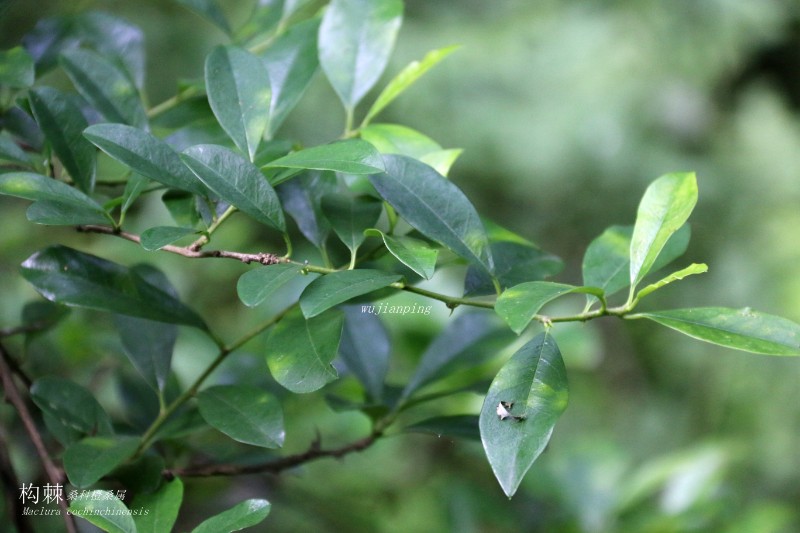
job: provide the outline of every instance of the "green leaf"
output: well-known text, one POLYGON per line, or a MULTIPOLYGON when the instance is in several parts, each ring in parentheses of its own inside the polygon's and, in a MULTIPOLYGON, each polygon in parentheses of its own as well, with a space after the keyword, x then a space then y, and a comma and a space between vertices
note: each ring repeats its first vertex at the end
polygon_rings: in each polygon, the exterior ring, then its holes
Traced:
POLYGON ((489 463, 504 492, 509 498, 513 496, 524 476, 548 443, 556 422, 567 406, 568 394, 566 371, 559 349, 549 332, 542 332, 516 352, 497 374, 489 389, 480 414, 480 434, 489 463), (508 410, 513 416, 522 418, 506 417, 502 419, 498 413, 501 401, 513 404, 508 410))
POLYGON ((136 172, 153 180, 173 188, 189 191, 205 197, 208 192, 202 184, 182 162, 178 153, 163 141, 140 129, 120 124, 98 124, 89 127, 84 133, 85 137, 113 158, 129 167, 136 172))
POLYGON ((640 203, 631 241, 630 256, 630 269, 631 297, 637 285, 650 271, 669 238, 686 222, 697 201, 697 181, 694 173, 673 173, 660 177, 648 187, 640 203))
POLYGON ((277 382, 294 393, 306 393, 316 391, 329 382, 337 379, 338 374, 331 364, 337 354, 343 326, 343 314, 337 310, 306 320, 299 310, 293 310, 274 327, 267 342, 267 362, 271 373, 277 382))
MULTIPOLYGON (((292 153, 269 163, 263 168, 279 168, 302 169, 327 170, 352 174, 371 174, 385 171, 384 162, 380 155, 370 143, 356 138, 308 148, 292 153)), ((292 175, 285 177, 280 177, 272 183, 279 183, 292 175)))
POLYGON ((408 65, 394 78, 385 87, 372 105, 365 118, 363 124, 366 125, 379 113, 395 99, 413 84, 429 70, 453 52, 459 48, 459 46, 452 46, 428 52, 421 61, 414 61, 408 65))
POLYGON ((21 266, 21 275, 32 284, 37 291, 49 300, 71 306, 101 310, 163 322, 182 324, 205 329, 205 325, 201 318, 175 298, 150 283, 134 271, 118 264, 62 246, 53 246, 32 255, 21 266))
POLYGON ((202 522, 199 526, 192 530, 192 533, 211 533, 232 532, 241 530, 258 524, 264 520, 268 515, 270 511, 270 504, 267 500, 259 499, 251 499, 240 503, 232 508, 202 522))
POLYGON ((0 51, 0 85, 4 85, 16 89, 23 89, 32 86, 35 78, 34 65, 34 61, 26 50, 21 46, 17 46, 8 50, 0 51))
POLYGON ((113 431, 107 414, 89 391, 83 387, 67 379, 51 376, 47 376, 38 379, 34 382, 30 390, 31 398, 44 415, 44 421, 52 435, 63 445, 67 446, 77 441, 84 436, 103 435, 111 435, 113 431))
POLYGON ((256 166, 231 150, 215 145, 199 145, 186 149, 181 156, 187 165, 207 187, 213 191, 221 198, 258 221, 282 232, 286 231, 285 220, 278 196, 256 166))
POLYGON ((579 287, 558 283, 539 281, 533 281, 520 284, 505 290, 497 299, 495 307, 496 312, 509 326, 518 335, 522 332, 545 304, 563 295, 573 293, 584 293, 602 296, 603 290, 591 287, 579 287))
MULTIPOLYGON (((495 267, 495 275, 500 285, 502 290, 530 281, 538 281, 558 274, 563 268, 563 262, 557 257, 544 251, 532 244, 506 240, 499 241, 491 240, 490 245, 495 267)), ((472 295, 495 294, 496 290, 491 277, 485 271, 471 264, 467 271, 464 282, 464 295, 472 295)))
POLYGON ((107 224, 112 221, 103 208, 89 197, 80 191, 63 183, 42 175, 26 172, 12 172, 0 175, 0 194, 12 196, 35 201, 33 205, 42 204, 47 208, 28 216, 32 221, 47 224, 63 225, 84 224, 107 224))
POLYGON ((360 137, 371 144, 380 152, 384 154, 398 154, 420 159, 427 155, 441 151, 442 147, 432 139, 417 131, 402 125, 390 124, 372 124, 359 130, 360 137))
POLYGON ((400 261, 422 277, 429 280, 434 274, 438 254, 438 250, 429 246, 426 242, 409 237, 403 236, 398 237, 387 235, 376 229, 368 229, 364 233, 369 236, 381 237, 388 251, 400 261))
POLYGON ((480 440, 479 423, 479 417, 475 415, 454 415, 452 416, 443 416, 426 419, 404 428, 403 431, 409 433, 421 433, 433 435, 439 437, 446 436, 476 440, 480 440))
POLYGON ((210 425, 238 442, 266 448, 282 448, 285 436, 283 414, 279 401, 271 394, 256 387, 245 385, 221 385, 205 389, 197 396, 200 413, 210 425))
MULTIPOLYGON (((603 288, 607 297, 630 285, 630 251, 633 226, 612 226, 607 229, 589 245, 584 255, 582 268, 584 285, 603 288)), ((691 234, 690 226, 686 223, 670 237, 650 270, 656 272, 685 253, 691 234)))
POLYGON ((402 21, 403 5, 401 0, 333 0, 326 10, 320 27, 318 44, 320 64, 331 84, 347 110, 352 110, 378 80, 387 65, 399 29, 402 21))
POLYGON ((418 389, 451 373, 458 366, 473 365, 491 355, 483 346, 484 342, 490 341, 499 334, 504 336, 505 332, 499 327, 496 319, 492 320, 492 315, 481 312, 471 312, 460 315, 450 323, 447 327, 427 348, 421 357, 417 368, 401 393, 401 400, 407 399, 418 389))
POLYGON ((30 167, 32 162, 30 156, 9 136, 4 132, 0 132, 0 160, 4 160, 30 167))
POLYGON ((65 450, 63 458, 64 469, 71 484, 79 488, 84 488, 92 485, 133 455, 137 449, 139 444, 138 439, 131 438, 115 439, 103 437, 89 437, 71 445, 65 450))
POLYGON ((96 148, 81 135, 88 124, 81 111, 65 94, 48 87, 40 87, 29 91, 29 99, 34 116, 56 155, 75 182, 85 192, 90 193, 94 186, 96 162, 96 148))
POLYGON ((70 501, 69 511, 73 514, 80 517, 106 532, 111 533, 142 533, 138 530, 131 512, 120 499, 105 490, 96 490, 94 491, 83 491, 79 493, 78 497, 70 501))
POLYGON ((122 203, 120 209, 122 215, 124 215, 138 198, 150 182, 150 179, 138 174, 132 174, 127 181, 122 198, 122 203))
POLYGON ((658 281, 645 287, 638 292, 635 299, 637 301, 655 291, 672 282, 681 280, 688 276, 707 272, 708 268, 706 264, 698 264, 694 263, 689 266, 673 273, 658 281))
POLYGON ((150 493, 138 493, 132 502, 131 508, 137 510, 146 510, 147 512, 133 515, 137 533, 162 533, 171 531, 177 518, 183 497, 183 483, 179 478, 175 478, 170 481, 164 482, 157 491, 150 493))
POLYGON ((332 193, 323 197, 321 201, 322 211, 331 225, 334 231, 351 252, 355 252, 365 239, 364 230, 373 226, 377 223, 382 211, 382 203, 370 197, 355 197, 350 194, 332 193))
POLYGON ((227 20, 217 4, 214 0, 175 0, 179 3, 183 5, 200 16, 213 24, 226 33, 230 35, 231 29, 227 20))
POLYGON ((188 235, 198 233, 192 228, 180 227, 158 226, 144 231, 141 235, 141 245, 145 250, 150 251, 158 250, 188 235))
POLYGON ((123 123, 142 128, 147 125, 147 117, 137 90, 126 73, 108 59, 94 52, 83 49, 73 49, 61 53, 61 65, 80 94, 110 122, 123 123))
POLYGON ((275 133, 305 92, 317 70, 319 64, 317 52, 317 35, 320 22, 319 19, 312 19, 292 26, 274 41, 261 56, 263 62, 268 72, 272 93, 268 131, 270 137, 275 133))
POLYGON ((694 338, 722 346, 754 353, 770 355, 793 356, 800 355, 800 325, 784 318, 762 313, 746 308, 740 310, 725 308, 714 307, 710 308, 697 308, 650 312, 631 315, 627 318, 646 318, 694 338))
POLYGON ((339 349, 339 355, 347 367, 358 379, 364 386, 371 399, 379 403, 383 396, 384 380, 389 367, 389 360, 391 345, 387 330, 380 319, 371 313, 365 312, 361 305, 344 306, 345 318, 339 349))
POLYGON ((337 183, 335 175, 330 172, 311 171, 282 184, 277 189, 285 210, 291 215, 303 235, 318 248, 323 248, 330 231, 330 225, 322 213, 320 205, 322 196, 337 190, 337 183))
POLYGON ((463 153, 463 149, 448 149, 446 150, 440 150, 426 154, 420 157, 420 161, 434 168, 438 172, 444 176, 447 176, 452 166, 458 158, 463 153))
POLYGON ((240 300, 248 307, 256 307, 276 290, 298 276, 302 268, 298 265, 289 263, 279 263, 261 267, 248 271, 239 278, 237 285, 237 292, 240 300))
POLYGON ((260 59, 242 48, 231 46, 218 46, 211 51, 205 62, 205 80, 209 103, 219 123, 241 151, 253 161, 258 148, 269 121, 271 90, 268 72, 260 59))
POLYGON ((311 282, 302 293, 299 300, 303 315, 307 318, 312 318, 337 305, 354 298, 388 286, 400 280, 401 276, 377 270, 367 269, 358 269, 333 272, 320 277, 311 282))
POLYGON ((475 209, 461 190, 430 167, 406 156, 389 155, 384 157, 387 173, 370 175, 369 179, 383 198, 413 227, 426 236, 440 243, 458 255, 492 273, 494 269, 488 238, 483 225, 475 209))

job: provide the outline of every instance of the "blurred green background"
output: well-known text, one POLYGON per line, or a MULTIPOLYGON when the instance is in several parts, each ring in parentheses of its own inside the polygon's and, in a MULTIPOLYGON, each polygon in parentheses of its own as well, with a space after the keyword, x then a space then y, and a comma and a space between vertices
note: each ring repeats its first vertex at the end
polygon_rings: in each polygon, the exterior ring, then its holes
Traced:
MULTIPOLYGON (((500 0, 406 1, 406 18, 386 78, 428 50, 458 43, 463 47, 385 111, 382 122, 401 122, 465 153, 449 174, 484 214, 562 257, 568 267, 557 280, 578 284, 584 248, 610 224, 632 224, 639 198, 650 180, 670 171, 695 170, 699 176, 700 200, 692 218, 693 239, 680 265, 706 261, 710 272, 658 292, 646 306, 651 309, 714 305, 752 308, 800 321, 800 4, 792 0, 609 0, 592 2, 500 0)), ((800 359, 748 355, 695 342, 649 324, 608 320, 554 330, 569 368, 571 400, 547 450, 531 470, 516 497, 508 502, 493 478, 478 442, 413 435, 392 437, 341 462, 321 461, 277 479, 256 477, 193 481, 188 486, 189 507, 181 518, 184 528, 242 498, 265 494, 274 505, 264 531, 453 531, 790 533, 800 531, 800 359)), ((48 243, 60 241, 126 264, 146 260, 160 265, 189 301, 214 319, 218 330, 243 331, 271 310, 245 311, 233 290, 242 265, 194 262, 147 253, 129 244, 26 223, 23 202, 0 198, 0 327, 16 324, 22 303, 37 296, 15 273, 20 261, 48 243)), ((0 0, 0 48, 13 47, 40 17, 93 8, 121 16, 144 29, 148 54, 148 100, 154 104, 174 94, 178 78, 200 77, 205 54, 225 36, 193 14, 167 0, 0 0)), ((94 386, 110 410, 127 408, 108 375, 129 372, 106 316, 76 311, 62 328, 28 347, 28 356, 39 373, 58 373, 83 360, 85 372, 77 381, 94 386)), ((287 398, 288 452, 303 450, 319 430, 329 446, 368 431, 362 415, 332 413, 319 395, 287 398)), ((285 134, 308 144, 325 142, 340 135, 344 113, 323 76, 319 76, 283 129, 285 134)), ((426 342, 447 320, 445 309, 431 316, 388 323, 395 337, 392 376, 402 381, 426 342)), ((213 355, 213 347, 184 331, 174 360, 178 377, 190 376, 213 355)), ((218 381, 266 371, 256 343, 226 367, 218 381)), ((237 220, 219 235, 228 248, 247 248, 260 239, 253 227, 237 220)), ((444 405, 454 413, 477 413, 481 396, 459 394, 444 405)), ((243 21, 252 2, 228 0, 220 4, 235 24, 243 21)), ((234 452, 228 442, 209 434, 202 444, 219 456, 234 452)), ((11 451, 36 474, 26 450, 11 451)), ((458 291, 451 279, 440 279, 442 286, 458 291)))

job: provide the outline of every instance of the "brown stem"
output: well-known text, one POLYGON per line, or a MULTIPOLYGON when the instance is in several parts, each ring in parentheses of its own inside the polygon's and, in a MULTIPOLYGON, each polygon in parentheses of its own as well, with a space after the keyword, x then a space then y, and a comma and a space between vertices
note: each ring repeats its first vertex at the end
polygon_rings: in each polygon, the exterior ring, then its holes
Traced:
MULTIPOLYGON (((221 250, 210 250, 208 251, 170 245, 165 245, 160 250, 183 256, 189 258, 228 258, 237 260, 247 264, 252 263, 259 263, 265 265, 270 265, 282 262, 281 258, 276 255, 268 253, 245 253, 221 250)), ((114 235, 138 244, 142 243, 139 235, 134 234, 110 227, 95 225, 83 225, 76 228, 81 232, 114 235)))
MULTIPOLYGON (((14 406, 32 442, 41 461, 47 477, 51 485, 63 486, 64 478, 62 471, 53 463, 31 414, 26 405, 16 384, 9 363, 10 355, 0 343, 0 375, 6 399, 14 406)), ((68 533, 77 533, 73 518, 69 513, 65 500, 59 498, 59 504, 61 508, 61 513, 68 533)))
POLYGON ((381 436, 381 432, 374 432, 368 436, 338 448, 326 449, 321 448, 319 439, 315 440, 305 452, 258 464, 250 465, 226 464, 189 466, 184 468, 165 470, 163 474, 168 478, 173 476, 192 477, 235 476, 247 474, 271 474, 276 475, 284 471, 315 460, 325 458, 341 458, 349 454, 362 451, 373 445, 381 436))

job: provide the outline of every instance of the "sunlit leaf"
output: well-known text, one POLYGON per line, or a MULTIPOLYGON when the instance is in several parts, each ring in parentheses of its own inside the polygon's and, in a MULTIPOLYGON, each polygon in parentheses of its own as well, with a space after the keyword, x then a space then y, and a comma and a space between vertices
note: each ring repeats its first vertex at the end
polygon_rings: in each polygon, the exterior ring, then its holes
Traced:
POLYGON ((602 296, 602 290, 590 287, 580 287, 558 283, 539 281, 533 281, 520 284, 505 290, 497 299, 495 311, 509 326, 515 333, 520 334, 543 306, 549 302, 561 296, 572 293, 585 293, 602 296))
MULTIPOLYGON (((385 171, 384 162, 380 155, 371 144, 359 139, 351 139, 313 147, 294 152, 268 163, 264 168, 279 168, 325 170, 354 174, 369 174, 385 171)), ((287 173, 286 176, 272 182, 279 183, 292 175, 287 173)))
POLYGON ((118 264, 62 246, 52 246, 34 254, 23 263, 21 269, 22 276, 32 284, 37 291, 49 300, 71 306, 101 310, 158 321, 192 326, 205 329, 205 325, 201 318, 175 298, 148 282, 134 271, 118 264))
POLYGON ((34 69, 34 61, 28 52, 21 46, 17 46, 8 50, 0 51, 0 85, 4 85, 11 88, 22 89, 29 87, 34 83, 35 74, 34 69))
POLYGON ((394 124, 372 124, 359 130, 360 137, 371 144, 380 152, 384 154, 398 154, 420 159, 427 155, 441 151, 442 147, 431 138, 417 131, 405 126, 394 124))
POLYGON ((636 300, 640 299, 670 283, 681 280, 688 276, 704 273, 708 271, 707 265, 695 263, 685 268, 675 272, 658 281, 643 288, 636 294, 636 300))
POLYGON ((697 201, 697 182, 694 173, 674 173, 663 176, 652 183, 647 189, 640 203, 631 241, 630 256, 630 273, 631 291, 649 273, 662 250, 670 238, 687 220, 697 201))
POLYGON ((141 245, 145 250, 150 251, 158 250, 188 235, 198 233, 193 228, 181 227, 159 226, 144 231, 141 235, 141 245))
POLYGON ((148 511, 132 515, 136 526, 136 533, 161 533, 171 531, 176 521, 183 498, 183 483, 179 478, 175 478, 170 481, 165 481, 157 491, 150 493, 137 493, 131 504, 131 509, 140 509, 148 511))
POLYGON ((238 442, 268 448, 280 448, 283 444, 285 436, 282 408, 277 398, 263 390, 256 387, 245 385, 221 385, 205 389, 197 396, 200 413, 210 425, 238 442))
POLYGON ((81 491, 76 498, 70 500, 69 512, 82 518, 104 531, 110 533, 142 533, 137 528, 131 512, 120 499, 104 490, 97 490, 93 491, 81 491))
POLYGON ((504 492, 509 498, 513 496, 524 476, 548 443, 556 422, 567 406, 568 398, 566 371, 559 349, 549 332, 542 332, 517 351, 498 373, 490 386, 480 414, 480 432, 483 446, 492 469, 504 492))
POLYGON ((259 524, 268 516, 271 506, 267 500, 259 499, 250 499, 240 503, 228 510, 204 521, 190 533, 212 533, 231 532, 238 531, 259 524))
POLYGON ((426 236, 445 246, 458 255, 492 273, 494 269, 488 238, 476 210, 461 190, 430 167, 418 161, 405 156, 389 155, 384 157, 387 173, 370 175, 369 179, 383 198, 413 227, 426 236))
POLYGON ((353 109, 379 79, 387 64, 402 20, 403 5, 401 0, 333 0, 326 10, 320 27, 318 44, 320 64, 334 89, 347 109, 353 109))
POLYGON ((218 121, 240 150, 253 160, 269 121, 271 94, 269 75, 261 60, 244 49, 233 46, 217 46, 208 56, 205 63, 205 82, 209 103, 218 121))
POLYGON ((714 307, 710 308, 696 308, 649 312, 629 316, 629 318, 645 318, 700 340, 726 347, 761 354, 785 356, 793 356, 800 355, 800 325, 784 318, 759 312, 746 308, 738 310, 726 308, 714 307))
POLYGON ((279 288, 298 276, 302 268, 298 265, 289 263, 278 263, 253 269, 243 274, 239 279, 237 285, 237 292, 240 300, 249 307, 257 306, 279 288))
POLYGON ((309 393, 319 389, 329 382, 337 379, 338 374, 331 364, 337 354, 343 326, 343 313, 339 311, 331 311, 307 320, 299 310, 294 310, 281 320, 272 330, 267 343, 267 363, 273 377, 284 387, 295 393, 309 393))
POLYGON ((429 246, 426 242, 406 236, 394 236, 388 235, 376 229, 369 229, 364 233, 367 235, 381 237, 388 251, 400 261, 422 277, 429 279, 433 276, 435 269, 438 254, 438 250, 429 246))
POLYGON ((421 61, 413 61, 388 83, 373 103, 364 120, 364 124, 368 124, 374 116, 379 113, 395 99, 412 85, 429 70, 453 52, 459 48, 459 46, 452 46, 428 52, 421 61))

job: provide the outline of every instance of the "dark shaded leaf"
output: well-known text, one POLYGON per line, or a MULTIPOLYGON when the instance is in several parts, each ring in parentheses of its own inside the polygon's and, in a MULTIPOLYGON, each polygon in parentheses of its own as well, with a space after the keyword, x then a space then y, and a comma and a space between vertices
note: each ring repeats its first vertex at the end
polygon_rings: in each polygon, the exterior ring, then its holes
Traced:
POLYGON ((292 216, 301 232, 308 240, 318 248, 322 248, 330 231, 330 225, 322 213, 320 205, 321 199, 324 195, 336 191, 337 187, 336 177, 331 173, 313 171, 301 175, 277 187, 277 191, 286 212, 292 216))
POLYGON ((84 436, 105 435, 111 435, 113 431, 108 416, 92 394, 87 389, 67 379, 51 376, 46 376, 36 380, 30 390, 32 400, 42 411, 44 415, 44 420, 51 434, 63 445, 67 446, 77 441, 84 436))
POLYGON ((63 52, 61 56, 61 64, 80 94, 110 122, 124 123, 141 128, 147 126, 147 117, 136 87, 122 70, 108 59, 94 52, 82 49, 63 52))
POLYGON ((367 235, 381 237, 388 251, 400 261, 420 276, 429 279, 433 276, 439 251, 435 248, 431 248, 426 242, 406 236, 393 236, 387 235, 376 229, 369 229, 364 233, 367 235))
MULTIPOLYGON (((534 245, 510 241, 490 241, 490 247, 495 267, 495 273, 502 289, 506 289, 525 282, 542 280, 557 274, 563 269, 563 262, 557 257, 540 249, 534 245)), ((492 279, 483 269, 470 265, 465 276, 464 289, 464 295, 472 295, 495 294, 495 289, 492 279)))
POLYGON ((492 273, 494 269, 488 238, 483 225, 475 209, 461 190, 430 167, 418 161, 405 156, 389 155, 384 157, 387 173, 370 175, 369 179, 384 199, 413 227, 426 236, 445 246, 458 255, 492 273))
POLYGON ((24 172, 11 172, 0 175, 0 194, 12 196, 35 201, 34 206, 41 204, 34 213, 29 213, 29 217, 32 221, 47 224, 107 224, 112 221, 103 208, 88 196, 78 190, 63 183, 39 174, 24 172))
POLYGON ((231 29, 227 20, 217 4, 214 0, 175 0, 179 3, 183 5, 210 22, 226 33, 231 34, 231 29))
POLYGON ((140 129, 120 124, 99 124, 89 127, 84 133, 85 137, 113 158, 129 167, 136 172, 153 180, 173 188, 189 191, 199 195, 207 196, 207 191, 203 185, 183 163, 179 155, 165 142, 140 129))
POLYGON ((389 367, 389 359, 391 348, 388 332, 380 319, 376 316, 363 310, 361 306, 344 306, 345 320, 339 347, 339 355, 347 367, 358 379, 364 386, 372 401, 378 402, 382 399, 385 377, 389 367))
POLYGON ((476 440, 480 440, 479 419, 478 415, 454 415, 452 416, 446 416, 436 417, 424 420, 403 428, 403 432, 429 434, 439 437, 446 436, 476 440))
POLYGON ((284 215, 277 195, 266 179, 253 164, 231 150, 215 145, 199 145, 186 149, 181 156, 184 161, 203 183, 221 198, 258 221, 282 232, 286 231, 284 215))
POLYGON ((29 93, 29 99, 33 113, 41 129, 61 162, 75 182, 84 192, 90 193, 94 186, 96 162, 96 148, 83 137, 83 131, 88 125, 80 109, 62 93, 49 87, 33 88, 29 93))
POLYGON ((381 202, 369 197, 355 197, 349 194, 333 193, 323 197, 321 201, 321 208, 336 234, 353 254, 363 242, 365 238, 364 230, 372 227, 377 223, 382 211, 382 206, 381 202))
POLYGON ((306 320, 298 309, 287 314, 273 329, 267 343, 267 363, 273 377, 284 387, 295 393, 306 393, 316 391, 329 382, 337 379, 338 374, 331 364, 337 354, 343 326, 343 314, 339 311, 331 311, 322 315, 306 320))
POLYGON ((268 448, 279 448, 283 445, 285 434, 282 408, 277 398, 259 388, 246 385, 221 385, 208 388, 200 392, 197 398, 200 412, 203 417, 210 425, 238 442, 268 448))
POLYGON ((300 296, 300 307, 305 318, 312 318, 337 305, 356 297, 388 286, 400 280, 401 276, 377 270, 365 269, 339 271, 321 276, 310 283, 300 296))
POLYGON ((268 132, 270 137, 275 133, 305 92, 318 68, 317 41, 317 34, 320 23, 319 19, 313 19, 291 26, 288 31, 277 38, 261 56, 269 75, 272 91, 268 132))
POLYGON ((517 351, 498 373, 490 386, 480 414, 480 434, 488 460, 504 492, 509 498, 513 496, 524 476, 548 443, 556 422, 567 406, 568 398, 566 371, 559 349, 549 332, 542 332, 517 351), (504 416, 506 410, 511 416, 504 416))
POLYGON ((63 461, 65 471, 71 484, 79 488, 85 488, 93 484, 109 473, 126 460, 131 457, 138 447, 139 441, 133 438, 115 439, 103 437, 88 437, 69 446, 64 453, 63 461))
POLYGON ((148 282, 134 271, 115 263, 62 246, 53 246, 34 254, 23 263, 21 269, 22 276, 27 280, 48 300, 72 306, 101 310, 163 322, 187 325, 205 329, 205 325, 201 318, 175 298, 148 282))

